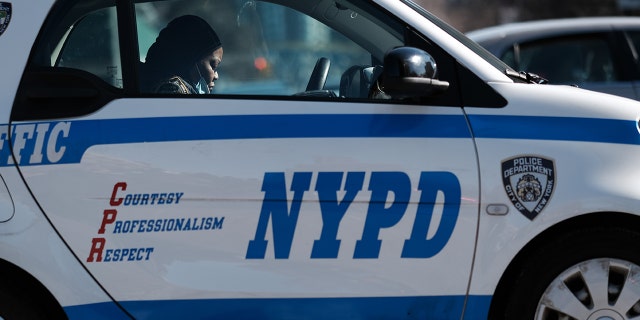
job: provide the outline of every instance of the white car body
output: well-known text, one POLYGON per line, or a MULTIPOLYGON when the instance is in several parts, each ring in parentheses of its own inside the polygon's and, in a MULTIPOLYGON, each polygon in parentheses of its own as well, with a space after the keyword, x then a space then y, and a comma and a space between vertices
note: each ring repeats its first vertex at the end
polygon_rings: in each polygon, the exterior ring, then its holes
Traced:
MULTIPOLYGON (((378 0, 369 3, 435 44, 505 101, 501 107, 486 107, 476 100, 456 107, 419 102, 313 99, 232 95, 189 97, 116 92, 116 98, 83 115, 15 115, 22 106, 19 93, 50 94, 44 87, 30 89, 27 75, 44 21, 55 11, 53 0, 13 0, 10 20, 0 37, 2 82, 0 89, 1 156, 0 161, 0 255, 2 274, 40 284, 37 302, 53 302, 69 319, 164 318, 328 318, 332 317, 375 318, 484 319, 497 312, 524 259, 540 245, 574 228, 610 227, 638 232, 640 191, 637 160, 640 156, 639 102, 566 86, 540 85, 515 81, 480 55, 472 44, 465 45, 404 1, 378 0), (517 198, 515 185, 528 173, 543 189, 527 202, 517 198)), ((607 311, 597 308, 575 314, 600 315, 607 311)))

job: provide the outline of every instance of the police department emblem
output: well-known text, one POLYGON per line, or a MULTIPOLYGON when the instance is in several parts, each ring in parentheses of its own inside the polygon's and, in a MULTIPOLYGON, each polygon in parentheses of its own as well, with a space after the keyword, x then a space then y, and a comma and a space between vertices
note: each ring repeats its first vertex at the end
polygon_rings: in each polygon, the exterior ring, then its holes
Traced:
POLYGON ((4 2, 0 2, 0 35, 2 35, 7 28, 11 19, 11 3, 4 2))
POLYGON ((552 195, 556 183, 555 178, 555 168, 553 160, 537 156, 519 156, 502 161, 502 171, 504 188, 508 196, 513 204, 523 215, 532 220, 546 207, 552 195))

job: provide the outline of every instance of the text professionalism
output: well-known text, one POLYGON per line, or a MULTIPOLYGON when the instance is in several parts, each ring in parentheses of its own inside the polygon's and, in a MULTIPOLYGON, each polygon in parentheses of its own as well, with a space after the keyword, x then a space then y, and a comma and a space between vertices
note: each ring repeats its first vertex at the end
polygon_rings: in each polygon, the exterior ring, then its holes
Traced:
MULTIPOLYGON (((118 219, 118 208, 123 207, 157 206, 162 205, 179 205, 184 193, 180 192, 154 193, 127 193, 127 182, 118 182, 113 187, 109 202, 111 208, 105 209, 102 214, 101 224, 98 230, 99 236, 108 233, 117 234, 170 232, 187 231, 202 231, 222 229, 225 217, 194 217, 139 219, 118 219)), ((149 260, 156 248, 143 246, 124 248, 107 248, 107 239, 103 236, 93 238, 87 262, 109 262, 140 261, 149 260)))

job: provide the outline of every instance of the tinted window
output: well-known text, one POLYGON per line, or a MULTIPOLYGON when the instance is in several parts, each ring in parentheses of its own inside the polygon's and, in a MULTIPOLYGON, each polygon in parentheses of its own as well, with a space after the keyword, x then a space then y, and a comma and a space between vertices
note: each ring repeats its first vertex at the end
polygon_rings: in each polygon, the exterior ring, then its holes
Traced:
MULTIPOLYGON (((329 72, 324 89, 330 90, 339 95, 340 80, 344 72, 352 66, 372 65, 372 54, 357 43, 330 27, 305 14, 284 6, 266 2, 219 0, 214 5, 210 2, 179 1, 148 2, 136 4, 140 60, 144 64, 148 50, 162 29, 173 19, 180 15, 189 14, 197 15, 205 19, 220 37, 224 48, 224 57, 217 70, 219 78, 215 83, 214 93, 219 94, 275 95, 291 95, 304 92, 317 61, 322 57, 328 58, 330 62, 329 72)), ((148 78, 141 77, 142 81, 156 81, 148 78)), ((145 82, 140 87, 150 87, 145 82)))
POLYGON ((636 63, 640 68, 640 31, 629 31, 631 32, 627 32, 627 33, 635 51, 634 54, 634 58, 636 59, 636 63))
POLYGON ((70 27, 70 32, 58 44, 61 48, 58 56, 55 51, 52 55, 53 66, 73 68, 83 70, 98 76, 106 82, 115 87, 122 88, 122 72, 118 39, 116 11, 114 7, 110 7, 92 12, 83 17, 70 27))
MULTIPOLYGON (((438 78, 451 84, 444 94, 419 100, 402 100, 412 104, 417 103, 460 106, 460 101, 455 61, 444 51, 420 35, 409 32, 403 22, 392 18, 369 1, 355 0, 341 4, 331 1, 318 1, 312 6, 302 1, 278 0, 261 1, 245 0, 191 0, 135 1, 131 8, 124 2, 108 0, 59 1, 55 5, 36 45, 23 86, 24 97, 19 108, 14 108, 14 119, 45 118, 86 114, 97 110, 113 99, 123 96, 166 94, 172 93, 154 91, 153 69, 163 70, 163 64, 157 64, 152 68, 148 58, 148 52, 166 26, 177 17, 196 16, 215 30, 225 48, 222 62, 213 66, 218 76, 212 93, 233 98, 242 95, 252 99, 269 96, 303 99, 328 98, 343 102, 345 98, 368 99, 381 72, 384 55, 391 49, 400 46, 411 46, 421 48, 432 54, 438 64, 438 78), (317 63, 326 60, 331 62, 321 88, 309 89, 317 63), (39 92, 37 101, 27 95, 29 87, 48 88, 48 92, 39 92), (50 99, 53 92, 62 98, 50 99)), ((187 29, 180 32, 179 36, 198 37, 203 30, 187 29)), ((185 82, 195 88, 199 79, 184 74, 185 82)), ((169 46, 177 51, 186 51, 183 46, 169 46)))
MULTIPOLYGON (((578 84, 586 82, 610 82, 619 80, 614 67, 611 50, 606 39, 594 36, 585 36, 583 37, 566 37, 543 41, 520 44, 519 49, 519 55, 513 57, 513 62, 517 70, 525 70, 539 75, 547 79, 552 83, 578 84)), ((506 56, 502 59, 511 58, 506 56)))

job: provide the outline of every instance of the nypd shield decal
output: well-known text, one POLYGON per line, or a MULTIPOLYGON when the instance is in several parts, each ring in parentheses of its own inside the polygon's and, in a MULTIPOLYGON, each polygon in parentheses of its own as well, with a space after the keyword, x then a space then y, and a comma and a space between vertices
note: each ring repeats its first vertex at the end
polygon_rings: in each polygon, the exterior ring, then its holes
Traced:
POLYGON ((555 176, 555 166, 553 160, 538 156, 532 155, 518 156, 502 161, 502 166, 503 183, 505 190, 513 205, 528 219, 532 220, 544 210, 552 195, 556 183, 555 176))
POLYGON ((0 2, 0 35, 2 35, 7 28, 11 19, 11 3, 5 2, 0 2))

